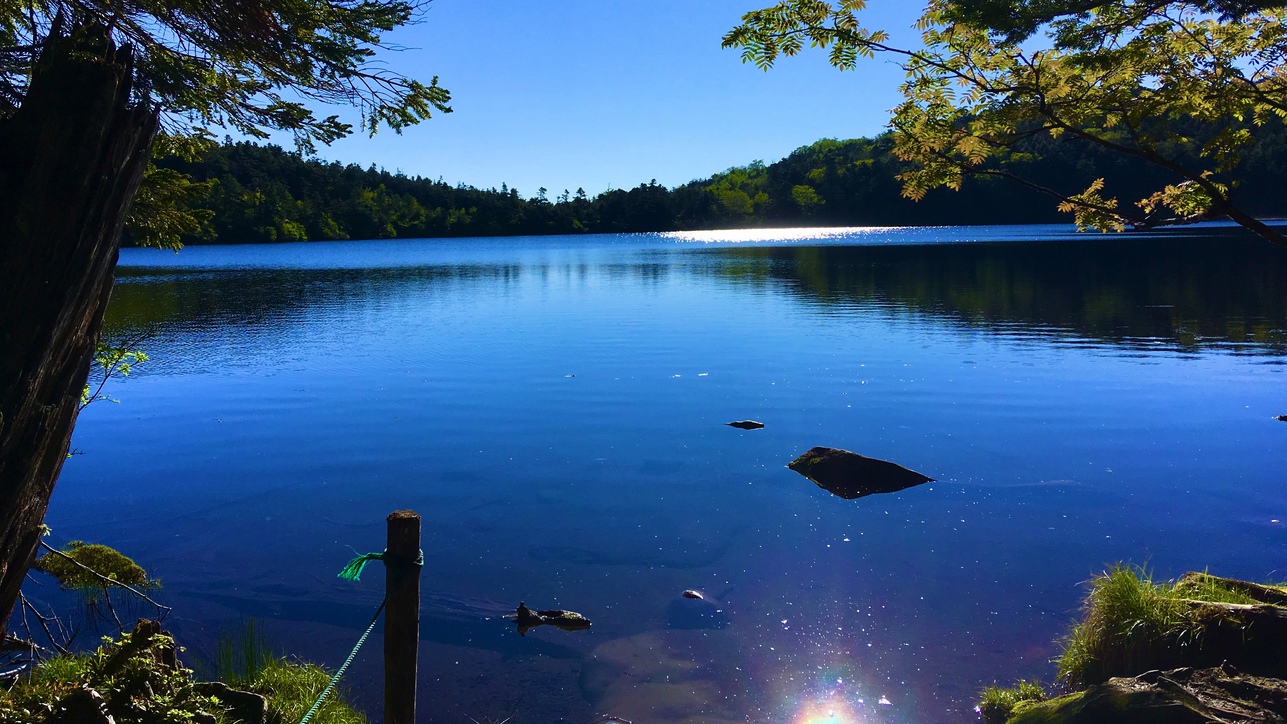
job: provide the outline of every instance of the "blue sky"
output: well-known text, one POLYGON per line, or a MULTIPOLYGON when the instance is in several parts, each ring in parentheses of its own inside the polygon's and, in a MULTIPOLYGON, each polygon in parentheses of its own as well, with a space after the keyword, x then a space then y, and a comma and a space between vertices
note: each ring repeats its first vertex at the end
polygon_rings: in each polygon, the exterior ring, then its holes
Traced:
MULTIPOLYGON (((721 36, 747 11, 771 4, 769 0, 548 0, 539 4, 514 0, 434 0, 418 25, 398 31, 391 39, 409 49, 387 56, 389 67, 420 79, 436 75, 453 94, 454 114, 439 116, 399 135, 385 130, 372 139, 360 135, 319 150, 320 157, 487 187, 508 184, 530 197, 543 185, 553 195, 582 186, 592 195, 611 187, 626 188, 654 179, 670 187, 757 159, 771 162, 823 137, 849 138, 879 133, 897 100, 902 71, 886 59, 868 61, 856 72, 842 73, 828 66, 819 51, 784 61, 767 73, 741 63, 738 51, 720 49, 721 36)), ((867 22, 911 43, 919 2, 872 0, 867 22)))

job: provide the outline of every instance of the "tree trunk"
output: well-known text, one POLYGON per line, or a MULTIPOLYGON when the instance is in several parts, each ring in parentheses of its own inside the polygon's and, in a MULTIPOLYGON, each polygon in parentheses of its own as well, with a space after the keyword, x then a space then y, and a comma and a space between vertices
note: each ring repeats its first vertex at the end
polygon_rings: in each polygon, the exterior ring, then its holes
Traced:
POLYGON ((111 288, 125 216, 140 183, 157 125, 156 111, 131 105, 133 58, 130 48, 116 49, 101 29, 83 28, 66 37, 55 31, 45 46, 19 111, 0 122, 0 633, 10 614, 35 552, 48 502, 66 455, 111 288))

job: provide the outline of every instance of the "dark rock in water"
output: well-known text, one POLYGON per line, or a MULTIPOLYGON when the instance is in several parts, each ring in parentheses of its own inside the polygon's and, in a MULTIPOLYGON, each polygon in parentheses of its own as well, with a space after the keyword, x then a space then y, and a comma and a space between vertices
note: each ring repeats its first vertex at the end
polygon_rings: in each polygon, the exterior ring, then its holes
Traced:
POLYGON ((750 430, 761 429, 765 427, 764 423, 752 420, 744 420, 727 423, 725 425, 744 430, 750 430))
POLYGON ((703 598, 694 598, 687 596, 687 590, 684 597, 672 601, 665 610, 668 628, 685 630, 722 629, 729 626, 729 618, 721 603, 703 598))
POLYGON ((790 463, 789 468, 814 482, 825 490, 845 499, 854 499, 877 493, 891 493, 928 482, 933 479, 893 463, 867 457, 848 451, 824 447, 814 447, 790 463))
POLYGON ((691 599, 704 600, 705 596, 700 592, 695 590, 690 589, 686 590, 682 593, 683 598, 691 599))
POLYGON ((1078 693, 1042 702, 1018 704, 1007 724, 1185 724, 1282 722, 1287 715, 1287 682, 1279 679, 1256 677, 1240 673, 1229 666, 1207 669, 1180 669, 1148 672, 1132 678, 1114 678, 1078 693))
POLYGON ((534 611, 521 602, 514 616, 520 635, 525 635, 528 630, 543 625, 551 625, 566 631, 584 630, 590 628, 592 624, 586 617, 579 613, 562 610, 538 610, 534 611))

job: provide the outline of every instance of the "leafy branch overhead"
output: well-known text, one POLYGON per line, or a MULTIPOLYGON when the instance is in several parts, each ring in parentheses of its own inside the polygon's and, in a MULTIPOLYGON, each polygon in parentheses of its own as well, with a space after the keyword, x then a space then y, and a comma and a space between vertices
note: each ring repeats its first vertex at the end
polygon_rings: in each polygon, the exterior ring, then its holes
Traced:
POLYGON ((393 50, 384 37, 395 28, 412 22, 425 3, 421 0, 231 0, 216 2, 205 0, 0 0, 0 115, 11 113, 20 103, 39 46, 60 19, 77 27, 104 27, 115 43, 133 45, 136 55, 134 91, 138 101, 159 107, 166 131, 173 135, 207 134, 214 128, 226 128, 263 139, 269 130, 291 131, 302 146, 309 149, 316 142, 330 143, 354 130, 335 115, 317 116, 310 106, 348 105, 360 110, 362 130, 373 134, 383 125, 398 131, 429 117, 433 111, 449 112, 449 93, 439 86, 436 77, 426 84, 386 69, 375 61, 376 52, 393 50))
MULTIPOLYGON (((89 46, 130 45, 134 50, 133 101, 158 110, 162 128, 153 149, 154 157, 178 156, 189 159, 210 146, 218 128, 262 139, 274 131, 290 132, 301 150, 311 152, 355 131, 336 115, 319 115, 314 108, 339 105, 358 109, 361 130, 371 135, 384 126, 398 132, 438 112, 450 112, 450 94, 433 77, 427 84, 387 69, 376 58, 378 52, 396 50, 385 39, 390 31, 414 21, 425 0, 233 0, 217 2, 195 0, 0 0, 0 119, 20 108, 44 41, 69 29, 90 39, 89 46)), ((177 249, 180 237, 208 237, 210 216, 193 208, 210 190, 209 185, 192 183, 188 177, 150 165, 126 222, 137 244, 177 249)))
POLYGON ((895 47, 885 32, 866 29, 858 22, 865 0, 787 0, 745 15, 742 24, 724 36, 724 47, 742 48, 744 60, 764 69, 809 47, 827 50, 832 64, 845 71, 880 52, 897 58, 906 72, 901 101, 890 120, 897 155, 909 165, 900 177, 906 197, 919 200, 936 187, 959 189, 967 176, 1004 177, 1053 197, 1082 227, 1109 230, 1145 228, 1225 216, 1278 244, 1287 244, 1282 235, 1242 210, 1234 199, 1242 156, 1258 127, 1287 120, 1287 13, 1280 3, 1261 0, 932 0, 917 24, 923 43, 915 48, 895 47), (1174 181, 1145 198, 1124 204, 1111 195, 1112 178, 1107 176, 1080 191, 1038 185, 1011 171, 1013 162, 1032 159, 1018 150, 1025 140, 1043 134, 1062 141, 1087 144, 1122 157, 1144 161, 1165 171, 1174 181), (1029 37, 1041 30, 1045 43, 1029 37))

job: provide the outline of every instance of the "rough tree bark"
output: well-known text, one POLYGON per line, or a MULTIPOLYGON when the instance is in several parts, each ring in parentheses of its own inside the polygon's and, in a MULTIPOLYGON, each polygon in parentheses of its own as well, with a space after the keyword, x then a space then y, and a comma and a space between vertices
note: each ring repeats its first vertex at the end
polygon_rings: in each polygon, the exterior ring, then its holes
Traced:
POLYGON ((66 36, 56 31, 43 49, 20 110, 0 122, 0 633, 4 628, 36 550, 48 502, 68 450, 81 394, 96 346, 111 288, 125 216, 138 188, 157 126, 156 110, 131 104, 133 56, 129 48, 116 48, 101 29, 82 28, 66 36))

